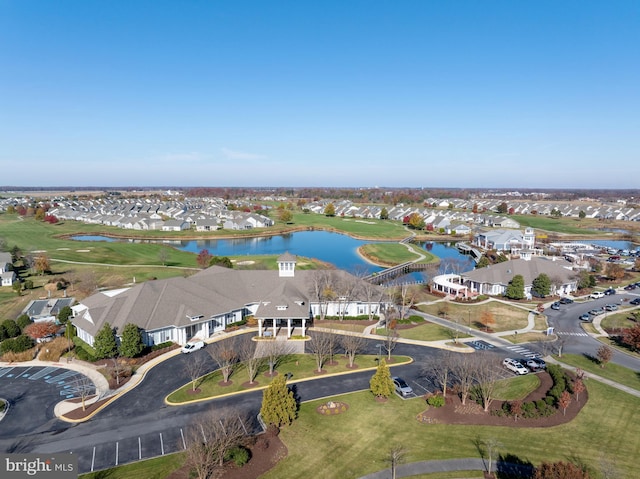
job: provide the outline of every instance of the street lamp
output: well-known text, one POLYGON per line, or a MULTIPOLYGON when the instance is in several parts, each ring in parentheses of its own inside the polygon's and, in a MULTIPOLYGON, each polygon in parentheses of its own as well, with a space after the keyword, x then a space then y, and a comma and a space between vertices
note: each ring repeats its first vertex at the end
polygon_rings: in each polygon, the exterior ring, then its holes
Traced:
POLYGON ((383 346, 381 343, 379 344, 376 345, 376 346, 378 350, 378 357, 377 359, 378 363, 380 362, 381 358, 381 350, 383 346))

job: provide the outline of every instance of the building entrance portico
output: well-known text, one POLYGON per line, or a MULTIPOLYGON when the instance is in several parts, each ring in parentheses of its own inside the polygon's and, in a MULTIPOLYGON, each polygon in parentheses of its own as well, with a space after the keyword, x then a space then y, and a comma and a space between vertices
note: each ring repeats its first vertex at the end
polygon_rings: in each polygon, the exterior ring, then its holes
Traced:
POLYGON ((259 337, 277 337, 280 331, 285 330, 287 339, 291 338, 295 329, 298 328, 300 332, 299 336, 306 336, 307 324, 307 318, 258 318, 258 327, 259 337))

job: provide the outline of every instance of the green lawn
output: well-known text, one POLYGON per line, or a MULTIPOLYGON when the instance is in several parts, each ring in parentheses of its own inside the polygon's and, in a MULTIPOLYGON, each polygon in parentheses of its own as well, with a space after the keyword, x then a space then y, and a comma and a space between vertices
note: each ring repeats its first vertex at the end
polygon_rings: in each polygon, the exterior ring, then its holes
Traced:
MULTIPOLYGON (((222 379, 221 373, 217 370, 203 377, 197 381, 197 387, 201 389, 199 393, 192 393, 193 384, 189 383, 168 395, 167 401, 172 404, 177 404, 219 396, 225 394, 241 392, 266 387, 271 383, 272 378, 264 375, 268 370, 267 366, 263 365, 256 379, 258 384, 250 388, 242 385, 249 380, 245 369, 240 365, 230 378, 232 384, 227 386, 219 386, 222 379)), ((287 357, 275 369, 281 374, 292 373, 290 384, 305 379, 317 377, 315 360, 311 354, 295 354, 287 357)), ((346 374, 369 368, 373 370, 377 367, 377 355, 362 355, 356 356, 355 363, 359 368, 355 370, 348 369, 348 360, 340 355, 336 355, 334 359, 335 365, 326 364, 323 368, 327 374, 341 373, 346 374)), ((389 366, 404 364, 411 360, 407 356, 392 356, 393 362, 389 366)))
POLYGON ((490 312, 495 322, 491 328, 496 332, 521 329, 527 326, 528 310, 501 302, 492 300, 478 304, 460 304, 452 302, 429 304, 419 304, 418 309, 422 312, 436 316, 442 316, 443 307, 446 311, 446 318, 450 320, 457 320, 460 324, 471 327, 476 329, 483 330, 485 326, 480 322, 484 311, 490 312))
POLYGON ((588 466, 597 467, 601 458, 605 457, 615 464, 622 477, 633 479, 637 476, 637 453, 640 448, 640 399, 593 381, 587 383, 590 396, 589 402, 575 420, 568 424, 550 428, 520 428, 433 424, 419 424, 415 416, 426 407, 421 399, 404 401, 396 397, 383 404, 377 403, 368 392, 355 393, 334 398, 351 405, 347 413, 329 417, 318 415, 314 409, 324 401, 301 404, 300 417, 292 426, 282 430, 281 436, 289 450, 289 455, 262 479, 314 477, 318 479, 355 478, 388 467, 385 460, 390 447, 400 444, 407 448, 406 462, 479 456, 475 443, 479 440, 496 439, 502 444, 500 454, 511 454, 534 463, 573 459, 584 461, 588 466))
MULTIPOLYGON (((371 259, 377 263, 383 265, 395 265, 411 261, 415 261, 419 258, 418 254, 408 249, 404 244, 394 243, 377 243, 373 244, 367 244, 360 247, 359 250, 363 256, 371 259)), ((435 256, 425 251, 427 258, 420 262, 433 262, 439 260, 435 256)))
POLYGON ((548 216, 526 215, 511 215, 510 217, 521 224, 522 227, 531 227, 535 229, 543 230, 560 233, 570 234, 593 235, 602 235, 602 231, 586 228, 591 223, 575 218, 555 218, 548 216))
POLYGON ((185 455, 181 454, 172 454, 156 458, 129 464, 113 468, 107 470, 84 474, 78 477, 85 479, 150 479, 162 479, 168 477, 172 472, 181 468, 184 465, 185 455))
POLYGON ((640 390, 640 373, 623 367, 613 363, 608 363, 605 368, 601 368, 599 364, 594 360, 583 355, 567 354, 563 354, 561 357, 554 356, 559 361, 592 373, 638 390, 640 390))
MULTIPOLYGON (((401 338, 428 341, 435 341, 449 339, 453 339, 456 337, 456 333, 452 330, 443 326, 425 321, 424 324, 408 329, 398 329, 398 332, 401 338)), ((462 333, 458 333, 456 338, 461 339, 471 337, 462 333)), ((376 334, 383 335, 387 334, 385 328, 377 330, 376 334)))
POLYGON ((537 374, 527 374, 525 375, 519 376, 502 380, 497 383, 495 393, 496 399, 504 401, 522 400, 530 393, 538 388, 540 380, 537 374))

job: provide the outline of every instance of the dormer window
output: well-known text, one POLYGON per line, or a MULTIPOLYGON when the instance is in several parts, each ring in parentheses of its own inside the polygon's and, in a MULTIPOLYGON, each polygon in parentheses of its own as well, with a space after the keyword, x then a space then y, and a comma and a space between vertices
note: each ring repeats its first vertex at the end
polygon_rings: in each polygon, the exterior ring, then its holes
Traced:
POLYGON ((188 316, 187 314, 187 316, 190 320, 191 321, 196 321, 200 320, 204 317, 203 315, 193 316, 188 316))
POLYGON ((287 309, 287 306, 285 305, 278 305, 276 308, 277 310, 282 311, 287 309))

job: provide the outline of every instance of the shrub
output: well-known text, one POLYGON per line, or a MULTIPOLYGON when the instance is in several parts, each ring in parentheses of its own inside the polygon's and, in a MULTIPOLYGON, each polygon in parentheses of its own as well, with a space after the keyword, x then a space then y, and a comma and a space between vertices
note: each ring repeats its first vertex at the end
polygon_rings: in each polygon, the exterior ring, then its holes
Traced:
POLYGON ((162 349, 167 348, 173 345, 174 343, 171 341, 168 341, 161 343, 151 346, 151 351, 156 351, 162 349))
POLYGON ((28 350, 33 347, 33 340, 29 337, 25 335, 20 335, 16 337, 4 340, 0 345, 0 353, 4 354, 10 352, 16 353, 20 353, 28 350))
POLYGON ((531 402, 526 402, 522 404, 522 417, 525 418, 533 418, 537 417, 537 410, 535 404, 531 402))
POLYGON ((439 395, 433 395, 428 398, 426 402, 431 406, 437 408, 444 406, 445 402, 445 398, 443 396, 439 395))
POLYGON ((249 461, 250 457, 249 451, 245 448, 241 446, 237 446, 229 450, 225 458, 227 460, 233 461, 236 465, 240 467, 244 465, 249 461))

